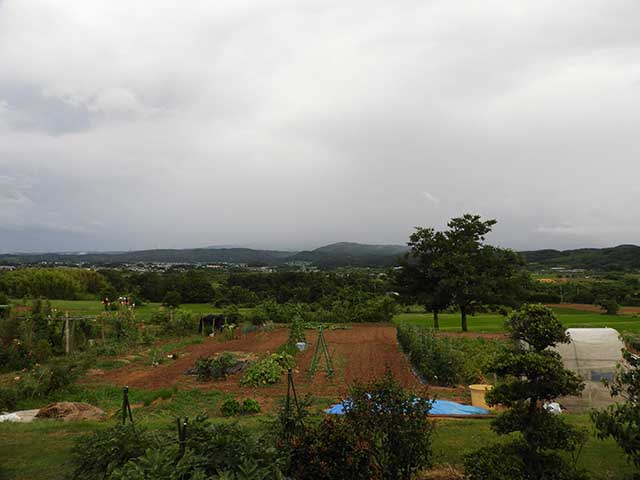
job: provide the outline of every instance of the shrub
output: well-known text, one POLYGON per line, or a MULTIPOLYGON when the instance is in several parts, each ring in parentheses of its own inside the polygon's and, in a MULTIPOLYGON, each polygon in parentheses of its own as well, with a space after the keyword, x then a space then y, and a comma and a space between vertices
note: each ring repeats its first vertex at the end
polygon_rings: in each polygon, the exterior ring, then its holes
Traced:
POLYGON ((601 298, 596 300, 596 305, 603 309, 607 315, 617 315, 619 311, 620 307, 617 301, 613 298, 601 298))
POLYGON ((11 385, 4 388, 0 388, 0 409, 12 409, 16 407, 21 400, 44 399, 69 387, 73 382, 77 376, 74 367, 63 362, 60 362, 45 366, 36 365, 33 369, 25 373, 16 376, 11 385))
POLYGON ((241 409, 241 413, 245 415, 255 414, 260 413, 261 409, 259 402, 256 399, 248 398, 243 401, 241 409))
POLYGON ((366 480, 377 478, 374 474, 373 458, 369 450, 369 443, 361 439, 348 422, 341 418, 327 417, 319 424, 302 429, 302 433, 294 440, 291 451, 291 476, 299 480, 366 480))
POLYGON ((368 384, 356 384, 350 391, 350 399, 344 403, 345 415, 340 417, 326 417, 318 427, 308 427, 298 436, 293 438, 291 445, 292 471, 294 478, 307 479, 351 479, 409 480, 416 471, 431 465, 431 448, 433 424, 427 416, 432 403, 426 398, 404 390, 388 370, 383 378, 368 384))
POLYGON ((243 317, 236 305, 229 305, 223 309, 223 313, 225 320, 225 324, 232 324, 236 325, 236 324, 240 323, 243 317))
POLYGON ((241 411, 241 405, 237 400, 233 399, 228 399, 220 406, 220 411, 223 416, 233 416, 238 415, 241 411))
POLYGON ((274 448, 262 439, 251 434, 245 429, 233 424, 213 424, 203 417, 199 417, 189 425, 186 447, 202 459, 200 469, 208 475, 221 475, 225 471, 227 476, 219 478, 238 479, 284 479, 281 472, 282 462, 282 452, 274 448))
POLYGON ((269 357, 250 364, 247 368, 244 376, 241 381, 241 385, 246 386, 258 387, 260 386, 277 383, 280 379, 284 371, 283 367, 273 358, 269 357))
POLYGON ((163 299, 162 304, 163 306, 171 308, 175 308, 179 307, 179 306, 182 301, 180 293, 174 290, 167 292, 163 299))
POLYGON ((204 480, 211 479, 201 470, 201 459, 190 450, 186 450, 183 455, 179 455, 178 447, 174 444, 165 446, 147 449, 142 456, 130 460, 122 467, 115 470, 109 478, 113 480, 204 480))
POLYGON ((226 377, 226 372, 237 363, 234 355, 228 352, 222 352, 222 353, 212 358, 204 358, 202 357, 197 359, 195 368, 198 380, 204 381, 214 379, 221 379, 226 377))
POLYGON ((152 323, 161 327, 163 332, 166 333, 176 335, 185 335, 195 332, 197 323, 192 312, 178 308, 172 308, 168 309, 160 309, 153 314, 150 321, 152 323))
POLYGON ((73 478, 85 480, 102 480, 110 477, 114 470, 123 466, 130 460, 141 456, 151 444, 149 436, 139 427, 134 427, 132 423, 125 425, 119 425, 103 430, 98 430, 90 435, 80 437, 76 442, 72 452, 71 462, 74 467, 73 478))
POLYGON ((278 353, 271 354, 270 358, 273 360, 284 369, 294 368, 296 364, 294 356, 288 353, 283 351, 278 353))

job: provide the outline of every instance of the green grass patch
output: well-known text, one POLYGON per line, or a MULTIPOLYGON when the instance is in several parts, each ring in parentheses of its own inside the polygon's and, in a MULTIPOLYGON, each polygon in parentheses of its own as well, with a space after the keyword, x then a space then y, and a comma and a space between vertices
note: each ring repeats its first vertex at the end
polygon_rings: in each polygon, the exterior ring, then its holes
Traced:
MULTIPOLYGON (((640 319, 629 315, 608 315, 592 312, 587 312, 563 307, 553 309, 559 319, 566 328, 605 327, 613 328, 621 332, 640 333, 640 319)), ((504 332, 505 317, 497 314, 479 314, 472 316, 468 316, 469 332, 489 333, 504 332)), ((433 320, 432 313, 402 313, 394 316, 394 322, 423 326, 433 326, 433 320)), ((456 313, 439 314, 440 331, 460 331, 461 327, 460 315, 456 313)))

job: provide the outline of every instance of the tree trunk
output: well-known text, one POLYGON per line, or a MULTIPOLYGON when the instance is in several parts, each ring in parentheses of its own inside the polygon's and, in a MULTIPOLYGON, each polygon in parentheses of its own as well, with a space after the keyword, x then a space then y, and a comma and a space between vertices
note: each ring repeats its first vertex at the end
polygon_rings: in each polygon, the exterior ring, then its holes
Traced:
POLYGON ((468 331, 467 319, 467 315, 466 306, 462 306, 460 309, 461 313, 461 321, 462 329, 463 333, 468 331))
POLYGON ((439 322, 438 313, 439 313, 437 309, 434 309, 433 312, 433 322, 434 328, 435 330, 439 330, 439 322))

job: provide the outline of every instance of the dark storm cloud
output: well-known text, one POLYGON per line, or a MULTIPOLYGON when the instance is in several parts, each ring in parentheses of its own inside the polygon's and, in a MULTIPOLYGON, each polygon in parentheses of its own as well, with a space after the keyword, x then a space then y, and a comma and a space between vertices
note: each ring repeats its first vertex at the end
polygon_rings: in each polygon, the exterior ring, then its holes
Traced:
POLYGON ((491 241, 515 248, 568 247, 638 242, 640 213, 639 153, 640 93, 640 2, 619 0, 529 1, 461 1, 339 2, 334 0, 189 2, 187 6, 168 1, 128 1, 25 0, 0 4, 0 250, 113 249, 233 244, 286 248, 313 247, 330 241, 403 242, 414 225, 443 225, 449 217, 470 211, 500 220, 491 241))

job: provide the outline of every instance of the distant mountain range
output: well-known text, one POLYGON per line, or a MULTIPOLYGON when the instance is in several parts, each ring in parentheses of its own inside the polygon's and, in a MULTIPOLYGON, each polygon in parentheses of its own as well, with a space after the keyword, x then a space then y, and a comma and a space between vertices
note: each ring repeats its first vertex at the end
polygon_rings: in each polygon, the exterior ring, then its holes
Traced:
POLYGON ((160 249, 123 252, 54 253, 24 253, 0 255, 0 264, 32 264, 45 262, 70 264, 85 263, 95 265, 145 263, 226 263, 256 265, 284 265, 290 262, 305 262, 323 268, 333 268, 341 266, 392 266, 396 261, 397 257, 406 251, 408 247, 395 245, 371 245, 342 242, 321 247, 314 250, 300 252, 250 249, 246 248, 217 248, 213 247, 192 249, 160 249))
MULTIPOLYGON (((220 248, 216 247, 191 249, 160 249, 123 252, 55 253, 28 253, 0 255, 0 264, 34 264, 42 262, 72 264, 84 263, 96 265, 147 263, 223 263, 276 266, 294 262, 304 262, 322 268, 332 268, 350 266, 388 267, 397 264, 398 257, 405 253, 409 247, 401 245, 373 245, 348 242, 341 242, 324 246, 313 250, 297 252, 228 247, 220 248)), ((521 252, 531 267, 558 267, 597 270, 640 270, 640 246, 632 245, 621 245, 616 247, 596 249, 592 248, 560 251, 547 249, 521 252)))
POLYGON ((555 250, 548 250, 527 251, 521 252, 531 266, 577 268, 581 269, 618 271, 625 270, 640 270, 640 246, 634 245, 620 245, 620 246, 605 248, 587 248, 561 251, 555 250))

